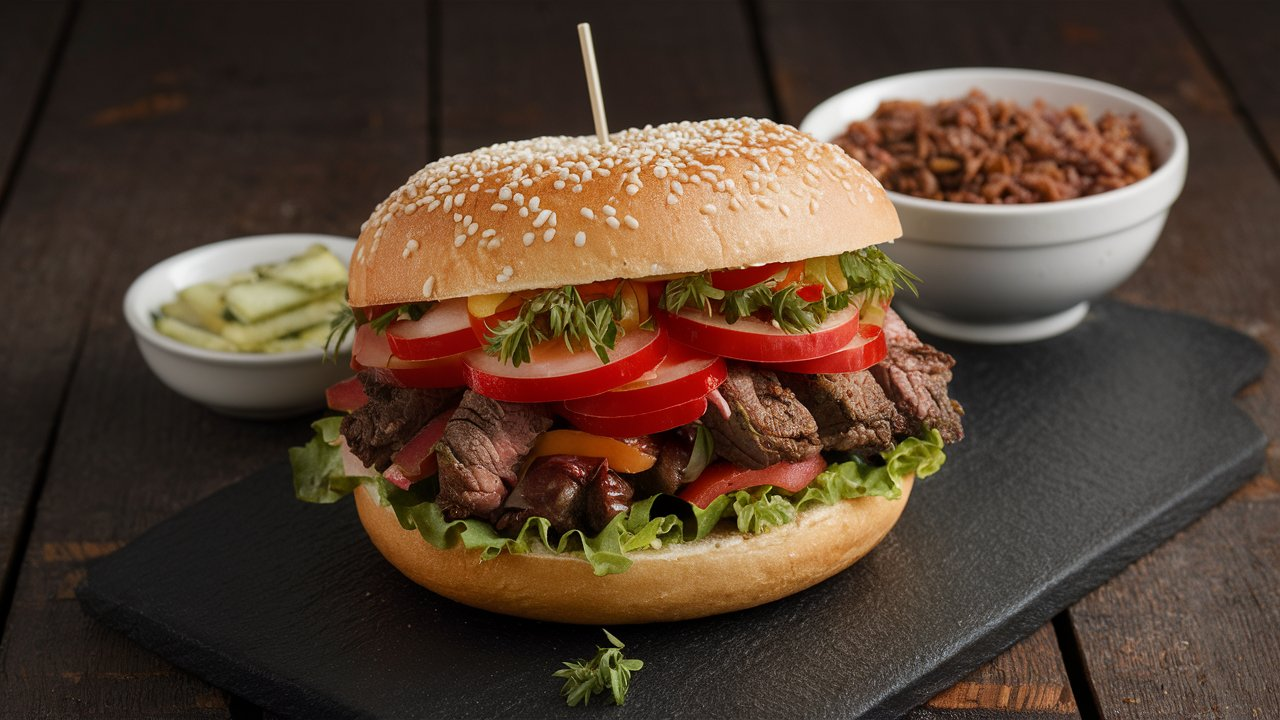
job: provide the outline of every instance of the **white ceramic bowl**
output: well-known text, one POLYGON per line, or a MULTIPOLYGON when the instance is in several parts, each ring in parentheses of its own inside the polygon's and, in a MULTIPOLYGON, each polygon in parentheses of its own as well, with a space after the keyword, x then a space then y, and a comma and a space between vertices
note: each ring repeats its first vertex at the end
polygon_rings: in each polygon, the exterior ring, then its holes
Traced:
POLYGON ((326 235, 304 234, 276 234, 225 240, 189 250, 158 263, 136 279, 126 292, 122 310, 146 362, 164 384, 177 392, 216 411, 240 417, 265 418, 286 417, 321 408, 326 387, 350 375, 350 338, 334 362, 323 361, 323 351, 314 349, 268 354, 235 353, 212 351, 184 344, 159 333, 154 327, 152 315, 164 303, 174 299, 178 291, 200 282, 221 278, 262 263, 279 261, 321 242, 347 263, 354 247, 354 240, 326 235))
POLYGON ((1169 210, 1184 185, 1189 149, 1184 131, 1170 113, 1144 97, 1107 83, 1056 73, 1004 68, 958 68, 917 72, 884 78, 848 89, 824 101, 806 116, 800 128, 826 141, 841 135, 851 121, 868 118, 883 99, 912 99, 930 103, 963 96, 976 87, 994 99, 1008 99, 1025 105, 1039 99, 1058 107, 1082 103, 1092 118, 1107 112, 1138 115, 1146 143, 1152 148, 1157 169, 1148 177, 1126 187, 1091 196, 1055 202, 1014 205, 984 205, 931 200, 889 192, 903 224, 903 237, 884 250, 922 278, 919 298, 901 292, 895 304, 911 322, 938 335, 978 342, 1023 342, 1046 338, 1069 330, 1084 318, 1089 303, 1122 283, 1142 263, 1159 237, 1169 210))

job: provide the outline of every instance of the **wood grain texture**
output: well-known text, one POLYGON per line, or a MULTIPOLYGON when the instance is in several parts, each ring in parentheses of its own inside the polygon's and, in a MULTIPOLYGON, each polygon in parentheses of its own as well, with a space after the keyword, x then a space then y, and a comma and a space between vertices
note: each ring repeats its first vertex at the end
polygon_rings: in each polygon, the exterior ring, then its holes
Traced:
POLYGON ((5 194, 14 163, 34 118, 42 86, 49 76, 54 62, 60 31, 70 11, 70 2, 56 0, 48 2, 12 2, 0 4, 0 203, 5 194))
POLYGON ((1272 157, 1280 157, 1280 55, 1274 35, 1280 24, 1280 3, 1249 0, 1181 0, 1196 31, 1204 41, 1218 69, 1223 72, 1241 110, 1258 128, 1272 157))
POLYGON ((610 129, 682 120, 769 114, 767 92, 743 4, 730 0, 632 3, 577 0, 566 2, 507 0, 483 3, 447 1, 442 4, 440 99, 442 153, 467 151, 491 143, 542 135, 581 135, 594 133, 575 24, 591 22, 610 129), (485 27, 485 42, 477 42, 472 28, 485 27))
MULTIPOLYGON (((68 4, 63 2, 31 3, 0 3, 0 214, 5 209, 9 184, 24 142, 28 141, 37 110, 41 89, 54 63, 60 30, 69 12, 68 4)), ((22 411, 23 419, 9 428, 8 420, 0 421, 0 451, 9 472, 0 481, 0 588, 8 588, 17 565, 16 552, 30 500, 32 480, 39 471, 40 453, 56 412, 57 392, 49 392, 22 411)), ((0 359, 0 377, 8 378, 13 360, 0 359)), ((0 402, 7 402, 10 390, 0 390, 0 402)), ((4 236, 0 230, 0 247, 5 247, 4 236)), ((0 607, 6 602, 0 589, 0 607)))
POLYGON ((1047 623, 1033 634, 978 669, 952 687, 940 693, 908 716, 912 720, 944 720, 984 712, 1004 717, 1013 716, 1027 720, 1063 720, 1080 717, 1065 671, 1053 626, 1047 623))
POLYGON ((5 303, 4 439, 17 432, 23 449, 42 445, 29 410, 74 374, 0 653, 0 716, 226 716, 229 698, 85 617, 71 595, 87 561, 250 470, 283 457, 283 449, 307 437, 306 419, 270 425, 222 418, 169 392, 143 365, 118 309, 126 285, 147 266, 180 250, 226 237, 262 232, 306 230, 354 235, 373 203, 426 160, 425 11, 416 3, 160 4, 90 3, 84 7, 38 133, 0 229, 0 239, 13 261, 0 270, 0 300, 5 303))

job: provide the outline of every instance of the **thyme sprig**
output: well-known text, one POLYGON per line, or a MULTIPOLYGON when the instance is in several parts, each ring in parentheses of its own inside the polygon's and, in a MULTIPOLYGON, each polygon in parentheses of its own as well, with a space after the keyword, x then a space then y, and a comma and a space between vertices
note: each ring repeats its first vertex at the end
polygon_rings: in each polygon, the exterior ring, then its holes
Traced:
POLYGON ((919 282, 920 278, 887 256, 878 247, 868 247, 855 251, 842 253, 839 257, 839 265, 849 284, 847 292, 855 294, 872 290, 884 297, 891 297, 896 288, 905 288, 918 296, 918 291, 914 283, 919 282))
POLYGON ((608 631, 603 630, 612 647, 597 647, 597 654, 590 660, 580 660, 562 663, 566 667, 555 672, 554 677, 566 679, 560 691, 569 706, 588 704, 591 696, 609 690, 614 705, 622 705, 629 688, 632 673, 640 670, 645 666, 642 660, 626 658, 622 652, 625 646, 618 638, 608 631))
POLYGON ((362 309, 353 309, 344 301, 342 309, 336 312, 330 323, 330 331, 324 346, 325 359, 331 361, 336 358, 343 344, 352 331, 363 324, 369 324, 373 330, 379 334, 384 333, 391 323, 401 319, 419 320, 435 302, 408 303, 391 308, 370 320, 362 309))
POLYGON ((623 332, 619 324, 624 312, 621 282, 612 297, 600 298, 585 302, 575 286, 566 286, 545 291, 523 303, 516 317, 498 323, 486 337, 485 351, 517 366, 530 361, 532 346, 550 339, 561 336, 570 352, 586 346, 604 363, 610 362, 608 352, 614 348, 619 335, 623 332))

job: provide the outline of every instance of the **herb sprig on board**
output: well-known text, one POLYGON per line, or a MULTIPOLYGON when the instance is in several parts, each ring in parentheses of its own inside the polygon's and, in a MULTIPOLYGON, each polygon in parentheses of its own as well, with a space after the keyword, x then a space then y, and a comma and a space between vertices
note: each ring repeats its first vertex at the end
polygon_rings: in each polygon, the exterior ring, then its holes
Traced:
POLYGON ((569 286, 548 290, 524 302, 516 317, 499 322, 486 337, 485 352, 515 366, 531 361, 531 347, 552 338, 563 337, 567 348, 572 351, 584 346, 591 349, 603 363, 609 362, 608 352, 614 348, 618 337, 623 331, 619 324, 624 314, 622 299, 623 283, 619 284, 613 296, 584 301, 576 287, 569 286))
POLYGON ((625 645, 608 630, 603 630, 612 647, 597 647, 597 654, 590 660, 580 660, 563 663, 565 668, 554 673, 554 677, 566 679, 560 691, 569 706, 587 705, 592 696, 608 690, 613 703, 619 706, 623 704, 630 685, 631 674, 644 668, 643 660, 629 659, 622 654, 625 645))

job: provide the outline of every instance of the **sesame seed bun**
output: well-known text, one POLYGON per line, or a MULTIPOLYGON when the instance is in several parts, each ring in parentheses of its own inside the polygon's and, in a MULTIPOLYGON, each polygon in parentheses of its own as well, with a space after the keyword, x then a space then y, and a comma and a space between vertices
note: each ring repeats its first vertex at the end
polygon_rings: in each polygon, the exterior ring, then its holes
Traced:
POLYGON ((793 522, 758 535, 743 535, 724 523, 702 541, 628 553, 633 565, 623 573, 596 577, 587 561, 573 555, 556 555, 544 549, 520 555, 503 554, 481 563, 479 550, 436 549, 416 531, 401 528, 392 508, 380 506, 368 488, 354 492, 361 521, 377 549, 401 572, 415 582, 443 596, 474 607, 532 619, 584 624, 625 624, 690 619, 757 606, 804 590, 851 566, 883 539, 901 515, 913 483, 908 477, 899 500, 870 497, 803 509, 793 522))
POLYGON ((548 137, 505 143, 438 160, 423 168, 378 207, 364 225, 352 259, 348 298, 354 306, 393 304, 553 287, 619 278, 635 278, 828 256, 891 240, 901 235, 897 214, 876 179, 839 148, 772 121, 745 118, 676 123, 614 133, 607 148, 593 137, 548 137))

